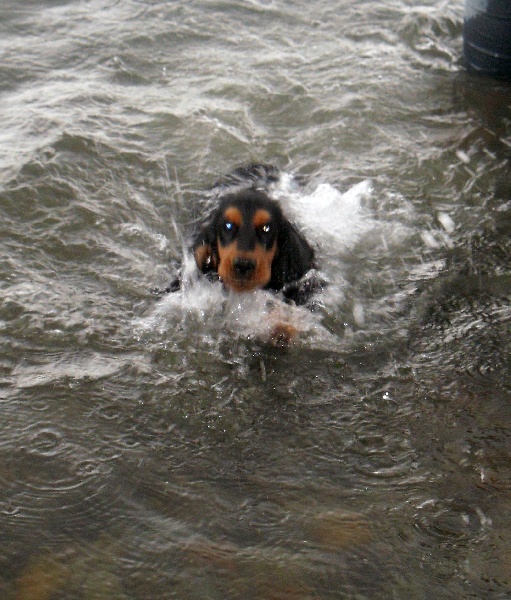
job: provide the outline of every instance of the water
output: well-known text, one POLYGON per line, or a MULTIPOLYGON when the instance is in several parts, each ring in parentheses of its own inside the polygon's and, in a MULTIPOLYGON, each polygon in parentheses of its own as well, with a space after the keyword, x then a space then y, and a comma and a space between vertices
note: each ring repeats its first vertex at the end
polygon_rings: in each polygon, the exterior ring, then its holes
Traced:
POLYGON ((1 11, 0 256, 0 410, 0 596, 6 600, 119 599, 506 598, 511 594, 510 345, 510 206, 511 88, 465 76, 460 65, 463 2, 349 1, 340 6, 321 0, 301 3, 272 0, 224 2, 56 1, 19 3, 4 0, 1 11), (226 298, 220 287, 193 280, 184 292, 158 299, 149 290, 167 285, 182 257, 187 231, 203 210, 200 193, 232 168, 255 161, 277 164, 284 174, 274 193, 315 245, 329 289, 316 300, 315 310, 280 308, 301 333, 287 351, 265 344, 269 316, 264 294, 226 298))

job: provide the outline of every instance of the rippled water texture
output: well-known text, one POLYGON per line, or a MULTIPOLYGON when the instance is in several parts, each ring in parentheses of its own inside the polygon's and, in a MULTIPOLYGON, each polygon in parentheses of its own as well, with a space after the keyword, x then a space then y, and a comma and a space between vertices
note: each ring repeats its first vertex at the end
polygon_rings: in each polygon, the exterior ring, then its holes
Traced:
POLYGON ((315 599, 508 598, 511 594, 511 531, 510 380, 511 88, 466 76, 461 63, 463 1, 364 0, 291 2, 283 0, 191 1, 4 1, 0 13, 0 248, 0 597, 9 600, 315 599), (315 310, 279 307, 301 333, 289 349, 270 348, 265 342, 268 314, 264 294, 227 298, 219 286, 193 280, 183 292, 158 299, 150 290, 165 287, 176 273, 190 227, 205 209, 201 192, 235 167, 255 161, 274 164, 284 173, 274 193, 314 245, 329 287, 316 301, 315 310))

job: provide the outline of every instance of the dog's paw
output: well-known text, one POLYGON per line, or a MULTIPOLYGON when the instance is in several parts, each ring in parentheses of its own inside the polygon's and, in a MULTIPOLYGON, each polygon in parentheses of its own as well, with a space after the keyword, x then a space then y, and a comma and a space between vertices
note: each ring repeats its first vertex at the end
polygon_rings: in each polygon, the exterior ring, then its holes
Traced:
POLYGON ((288 348, 293 340, 297 334, 297 329, 293 326, 289 324, 283 323, 277 323, 272 329, 270 333, 269 340, 270 345, 276 348, 288 348))

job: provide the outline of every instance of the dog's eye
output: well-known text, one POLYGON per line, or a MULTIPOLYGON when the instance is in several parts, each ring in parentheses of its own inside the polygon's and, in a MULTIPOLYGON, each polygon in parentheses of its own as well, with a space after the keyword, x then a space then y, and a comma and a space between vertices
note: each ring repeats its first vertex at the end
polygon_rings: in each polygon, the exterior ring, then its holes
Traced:
POLYGON ((238 227, 236 223, 231 221, 227 220, 223 222, 221 230, 220 235, 225 244, 232 240, 236 237, 238 231, 238 227))
POLYGON ((270 223, 266 223, 261 225, 257 228, 259 235, 267 235, 271 233, 273 229, 272 224, 270 223))

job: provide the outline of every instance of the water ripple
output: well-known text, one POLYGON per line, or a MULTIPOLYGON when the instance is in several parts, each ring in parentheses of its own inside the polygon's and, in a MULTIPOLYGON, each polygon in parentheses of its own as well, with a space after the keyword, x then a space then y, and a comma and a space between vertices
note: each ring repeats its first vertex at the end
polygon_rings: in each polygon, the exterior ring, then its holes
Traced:
POLYGON ((54 456, 60 452, 60 447, 62 439, 62 434, 53 428, 41 428, 31 437, 27 451, 30 454, 38 456, 47 457, 54 456))
POLYGON ((458 500, 447 500, 436 499, 426 501, 420 505, 415 518, 415 525, 423 537, 431 542, 434 540, 455 545, 461 542, 471 542, 482 539, 488 533, 492 526, 492 520, 484 514, 480 508, 458 500))

